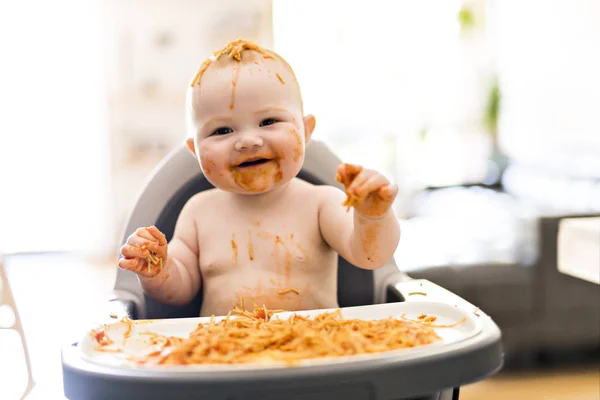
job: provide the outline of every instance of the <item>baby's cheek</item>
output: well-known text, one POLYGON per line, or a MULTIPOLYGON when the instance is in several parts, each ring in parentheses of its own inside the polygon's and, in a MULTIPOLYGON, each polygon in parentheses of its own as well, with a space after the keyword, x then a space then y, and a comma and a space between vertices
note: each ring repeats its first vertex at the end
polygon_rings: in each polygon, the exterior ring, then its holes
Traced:
POLYGON ((300 133, 297 129, 289 129, 282 138, 285 143, 284 148, 286 149, 285 154, 288 160, 293 160, 296 164, 304 155, 304 143, 302 143, 302 139, 300 133))
POLYGON ((289 146, 292 150, 292 158, 295 162, 299 160, 304 154, 304 145, 301 138, 299 131, 295 129, 293 129, 288 132, 289 136, 288 140, 289 142, 289 146))
POLYGON ((200 158, 201 162, 201 166, 203 171, 206 176, 210 176, 213 175, 218 172, 217 170, 217 166, 216 162, 210 159, 209 157, 205 156, 201 156, 200 158))
POLYGON ((235 185, 230 181, 229 177, 229 173, 225 166, 216 162, 212 159, 205 156, 200 156, 200 162, 202 170, 207 180, 216 187, 217 187, 223 190, 230 190, 235 188, 235 185))

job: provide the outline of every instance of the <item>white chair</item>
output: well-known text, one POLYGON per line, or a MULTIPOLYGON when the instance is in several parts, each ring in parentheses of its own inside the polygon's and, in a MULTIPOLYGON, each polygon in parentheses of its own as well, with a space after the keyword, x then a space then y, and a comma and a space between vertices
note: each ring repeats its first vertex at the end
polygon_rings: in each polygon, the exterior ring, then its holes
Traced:
POLYGON ((0 330, 14 329, 19 334, 22 344, 28 377, 27 385, 25 390, 20 399, 25 399, 35 385, 33 378, 29 354, 26 340, 18 311, 10 286, 7 275, 4 268, 4 264, 1 255, 0 257, 0 306, 7 307, 11 310, 14 316, 14 323, 9 326, 5 326, 0 323, 0 330))

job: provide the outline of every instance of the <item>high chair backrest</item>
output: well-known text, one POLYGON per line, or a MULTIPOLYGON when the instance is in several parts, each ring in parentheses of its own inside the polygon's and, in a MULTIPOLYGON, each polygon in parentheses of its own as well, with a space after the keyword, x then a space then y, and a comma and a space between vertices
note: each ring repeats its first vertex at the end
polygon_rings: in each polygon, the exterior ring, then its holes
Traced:
MULTIPOLYGON (((196 159, 185 146, 181 146, 166 157, 151 176, 134 207, 122 238, 122 244, 126 241, 128 236, 140 227, 155 225, 166 235, 167 241, 171 239, 177 217, 185 204, 192 196, 201 191, 213 188, 203 175, 196 159)), ((189 304, 179 307, 168 306, 143 295, 140 285, 134 273, 118 269, 115 287, 115 296, 124 299, 133 300, 137 304, 138 318, 178 318, 198 316, 202 300, 202 290, 189 304)), ((369 305, 375 303, 375 279, 373 271, 357 268, 339 256, 338 269, 338 301, 341 306, 369 305)), ((312 140, 307 146, 305 162, 298 177, 311 183, 319 185, 324 184, 341 187, 335 178, 337 165, 341 162, 324 143, 312 140)), ((397 271, 394 265, 390 265, 378 274, 397 271)))

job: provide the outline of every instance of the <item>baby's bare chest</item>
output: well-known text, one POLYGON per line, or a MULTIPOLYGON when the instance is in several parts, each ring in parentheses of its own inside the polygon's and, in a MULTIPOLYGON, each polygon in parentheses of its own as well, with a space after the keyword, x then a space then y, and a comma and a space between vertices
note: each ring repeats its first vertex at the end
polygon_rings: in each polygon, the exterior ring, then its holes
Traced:
POLYGON ((321 236, 316 212, 288 210, 290 212, 278 216, 268 215, 248 215, 231 213, 225 217, 213 220, 210 225, 199 229, 200 259, 201 273, 205 279, 234 271, 240 272, 246 270, 270 272, 289 279, 291 275, 303 272, 308 273, 322 263, 331 251, 321 236))

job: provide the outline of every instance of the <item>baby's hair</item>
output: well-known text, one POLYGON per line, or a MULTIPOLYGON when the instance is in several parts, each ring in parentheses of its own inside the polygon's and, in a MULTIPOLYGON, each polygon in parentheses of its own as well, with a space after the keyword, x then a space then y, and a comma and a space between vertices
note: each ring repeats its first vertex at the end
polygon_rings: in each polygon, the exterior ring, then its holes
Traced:
POLYGON ((224 56, 239 62, 242 60, 242 53, 247 50, 251 51, 255 51, 261 54, 266 59, 273 59, 276 57, 283 61, 283 59, 274 53, 264 49, 253 41, 248 39, 237 39, 226 44, 224 48, 213 52, 213 56, 205 60, 200 67, 190 84, 191 87, 199 85, 203 74, 213 62, 219 61, 224 56))
MULTIPOLYGON (((237 39, 227 43, 223 48, 213 52, 213 56, 203 61, 191 82, 186 95, 186 121, 188 137, 193 137, 192 133, 194 124, 192 116, 194 112, 192 103, 193 89, 200 86, 201 80, 203 75, 210 66, 220 61, 242 62, 246 52, 251 52, 255 54, 262 55, 263 59, 279 60, 289 71, 293 78, 294 83, 300 92, 299 85, 293 70, 286 60, 274 51, 263 48, 253 41, 249 39, 237 39)), ((277 72, 276 76, 282 84, 286 84, 277 72)), ((300 104, 303 111, 302 99, 300 95, 300 104)))

